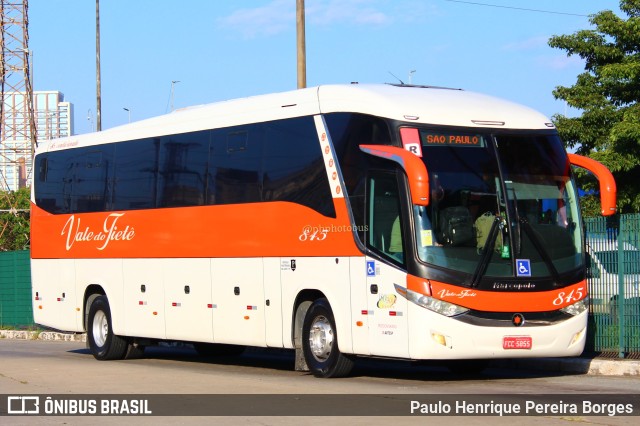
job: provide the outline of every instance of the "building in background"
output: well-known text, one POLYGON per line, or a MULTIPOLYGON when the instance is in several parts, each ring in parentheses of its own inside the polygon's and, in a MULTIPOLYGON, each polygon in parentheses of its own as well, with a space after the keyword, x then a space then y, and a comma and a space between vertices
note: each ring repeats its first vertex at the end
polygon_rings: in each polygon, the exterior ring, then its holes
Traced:
MULTIPOLYGON (((32 151, 31 132, 26 117, 28 113, 26 109, 25 92, 5 92, 4 99, 2 127, 0 131, 1 138, 0 145, 0 188, 4 190, 16 190, 27 185, 32 173, 32 151)), ((64 95, 58 91, 33 91, 33 107, 36 131, 36 140, 40 143, 44 143, 48 140, 70 136, 74 134, 73 123, 73 104, 64 101, 64 95)))

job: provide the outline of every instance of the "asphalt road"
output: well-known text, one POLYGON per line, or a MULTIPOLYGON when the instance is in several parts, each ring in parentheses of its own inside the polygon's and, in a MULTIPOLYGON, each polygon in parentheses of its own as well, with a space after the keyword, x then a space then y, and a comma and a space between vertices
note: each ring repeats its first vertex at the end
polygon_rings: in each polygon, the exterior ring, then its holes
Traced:
MULTIPOLYGON (((374 415, 382 410, 385 400, 402 397, 405 393, 430 402, 435 396, 480 395, 548 395, 552 394, 589 399, 604 394, 619 394, 635 404, 640 394, 640 379, 636 376, 596 376, 547 372, 490 368, 480 376, 453 375, 436 364, 418 365, 407 362, 383 360, 358 360, 353 376, 343 379, 317 379, 307 373, 293 371, 293 353, 281 351, 251 350, 238 358, 201 358, 190 347, 162 347, 148 348, 144 359, 104 362, 96 361, 81 342, 57 342, 33 340, 4 340, 0 341, 0 395, 85 395, 108 394, 145 396, 155 394, 180 395, 202 394, 267 395, 300 395, 300 404, 309 404, 304 395, 317 394, 329 397, 317 397, 317 404, 310 406, 314 413, 325 410, 327 414, 334 414, 336 406, 371 402, 371 416, 332 417, 324 416, 285 416, 181 417, 10 417, 0 418, 1 424, 121 424, 123 420, 130 424, 240 424, 244 425, 343 424, 426 424, 437 418, 432 416, 381 417, 374 415), (364 402, 353 395, 364 395, 364 402)), ((566 414, 520 417, 439 417, 439 422, 470 425, 500 424, 537 425, 618 425, 637 424, 639 417, 582 416, 566 414)), ((247 403, 246 397, 238 396, 237 404, 247 403)), ((267 404, 272 400, 262 398, 258 403, 267 404)))

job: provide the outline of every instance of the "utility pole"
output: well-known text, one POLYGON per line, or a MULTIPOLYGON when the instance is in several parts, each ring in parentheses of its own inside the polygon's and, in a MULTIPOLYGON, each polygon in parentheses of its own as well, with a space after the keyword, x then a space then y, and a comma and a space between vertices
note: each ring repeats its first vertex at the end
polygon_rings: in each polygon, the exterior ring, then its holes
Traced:
POLYGON ((305 28, 305 5, 304 0, 296 0, 296 16, 297 38, 297 85, 298 89, 305 88, 306 86, 306 51, 305 28))
POLYGON ((101 131, 101 86, 100 63, 100 30, 99 7, 99 0, 96 0, 96 130, 101 131))
POLYGON ((27 176, 31 171, 33 154, 37 145, 37 128, 34 107, 30 60, 33 52, 29 50, 28 13, 28 0, 2 0, 0 4, 0 164, 0 185, 2 190, 16 190, 27 185, 27 176), (18 175, 14 172, 17 166, 19 171, 18 175))

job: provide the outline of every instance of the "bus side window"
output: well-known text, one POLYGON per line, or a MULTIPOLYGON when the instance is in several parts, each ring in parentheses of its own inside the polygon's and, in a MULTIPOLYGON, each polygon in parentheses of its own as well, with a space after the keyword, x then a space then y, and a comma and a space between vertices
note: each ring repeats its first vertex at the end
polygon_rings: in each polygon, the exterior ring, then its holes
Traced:
POLYGON ((368 182, 367 220, 368 224, 367 245, 376 252, 385 256, 397 263, 404 263, 404 246, 398 187, 396 176, 392 173, 380 173, 369 177, 368 182))

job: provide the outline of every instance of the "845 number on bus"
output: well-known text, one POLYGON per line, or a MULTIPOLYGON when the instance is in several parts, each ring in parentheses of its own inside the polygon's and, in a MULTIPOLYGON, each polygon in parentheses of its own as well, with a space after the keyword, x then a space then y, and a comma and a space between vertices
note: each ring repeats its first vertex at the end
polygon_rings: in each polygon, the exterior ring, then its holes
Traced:
POLYGON ((565 304, 569 304, 574 303, 580 300, 584 297, 583 288, 584 287, 580 287, 572 290, 567 294, 566 292, 562 291, 558 293, 556 298, 552 302, 554 306, 559 306, 565 304))

